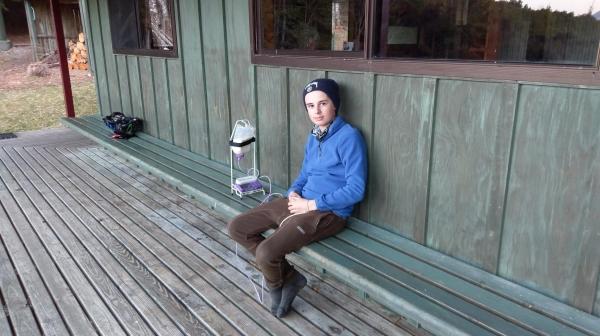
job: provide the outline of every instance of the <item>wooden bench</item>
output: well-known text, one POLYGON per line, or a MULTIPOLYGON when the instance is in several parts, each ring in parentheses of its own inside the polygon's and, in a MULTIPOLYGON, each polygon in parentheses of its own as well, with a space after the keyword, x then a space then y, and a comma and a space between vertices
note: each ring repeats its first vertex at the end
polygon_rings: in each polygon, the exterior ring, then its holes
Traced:
MULTIPOLYGON (((332 274, 368 296, 401 315, 413 324, 437 335, 600 335, 600 318, 578 310, 558 301, 489 273, 373 225, 351 218, 348 224, 348 228, 336 236, 308 246, 298 251, 299 255, 323 271, 332 274)), ((151 173, 159 176, 180 190, 195 197, 225 217, 230 218, 260 203, 262 196, 247 196, 242 199, 230 194, 229 166, 215 162, 145 134, 126 140, 114 140, 110 138, 111 132, 95 116, 75 119, 63 119, 63 124, 76 130, 93 139, 111 151, 126 158, 151 173)))

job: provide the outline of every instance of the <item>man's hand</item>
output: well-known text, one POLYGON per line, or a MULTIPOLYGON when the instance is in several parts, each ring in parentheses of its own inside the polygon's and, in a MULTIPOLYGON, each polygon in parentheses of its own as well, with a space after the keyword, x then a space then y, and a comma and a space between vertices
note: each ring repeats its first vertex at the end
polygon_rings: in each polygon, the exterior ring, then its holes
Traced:
POLYGON ((294 191, 293 191, 289 193, 288 198, 297 198, 302 197, 299 194, 294 191))
POLYGON ((305 213, 309 211, 316 210, 316 202, 313 200, 308 200, 301 197, 296 194, 296 197, 291 195, 296 193, 293 192, 289 194, 288 201, 288 208, 291 214, 300 214, 305 213))

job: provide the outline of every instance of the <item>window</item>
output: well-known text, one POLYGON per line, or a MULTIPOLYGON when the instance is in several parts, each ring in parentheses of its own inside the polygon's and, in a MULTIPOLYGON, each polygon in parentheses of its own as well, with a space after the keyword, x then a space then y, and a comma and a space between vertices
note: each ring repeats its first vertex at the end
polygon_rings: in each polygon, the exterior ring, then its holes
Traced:
POLYGON ((291 0, 287 1, 275 0, 260 0, 261 28, 259 49, 267 53, 301 54, 305 51, 341 51, 351 52, 363 50, 365 11, 365 0, 339 0, 333 1, 311 0, 291 0))
MULTIPOLYGON (((382 1, 380 33, 380 45, 377 56, 386 57, 461 60, 473 60, 503 62, 566 64, 594 66, 596 62, 600 32, 600 18, 595 18, 588 12, 578 13, 554 10, 549 7, 537 9, 528 8, 527 2, 540 3, 539 1, 445 0, 390 0, 382 1)), ((570 10, 577 6, 568 6, 570 10)))
POLYGON ((109 0, 109 14, 113 51, 117 53, 147 55, 152 56, 177 57, 176 46, 175 22, 173 18, 173 4, 172 0, 109 0))
POLYGON ((600 1, 582 0, 331 0, 254 0, 252 23, 255 28, 253 63, 263 64, 332 69, 469 77, 478 78, 557 82, 600 85, 600 76, 598 72, 600 47, 600 1))

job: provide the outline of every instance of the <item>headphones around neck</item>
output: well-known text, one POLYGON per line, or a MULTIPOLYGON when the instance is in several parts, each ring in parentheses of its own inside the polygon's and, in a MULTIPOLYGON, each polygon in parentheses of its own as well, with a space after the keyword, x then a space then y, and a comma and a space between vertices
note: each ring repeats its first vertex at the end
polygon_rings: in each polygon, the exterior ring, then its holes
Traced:
POLYGON ((331 126, 331 122, 324 130, 320 130, 322 129, 317 125, 314 125, 313 130, 312 128, 311 134, 316 137, 316 139, 320 142, 322 142, 326 135, 327 135, 329 127, 331 126))

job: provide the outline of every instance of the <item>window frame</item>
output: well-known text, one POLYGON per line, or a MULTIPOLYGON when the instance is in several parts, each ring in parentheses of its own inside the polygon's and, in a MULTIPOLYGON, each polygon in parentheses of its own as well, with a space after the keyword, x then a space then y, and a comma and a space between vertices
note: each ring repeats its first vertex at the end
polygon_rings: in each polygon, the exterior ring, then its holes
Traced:
MULTIPOLYGON (((177 24, 176 17, 174 12, 175 8, 174 0, 166 0, 169 11, 170 17, 172 23, 173 43, 173 49, 171 50, 152 49, 138 48, 116 48, 114 42, 112 38, 112 31, 111 34, 111 43, 113 54, 127 55, 144 56, 156 57, 165 58, 178 58, 177 28, 177 24)), ((108 10, 109 18, 107 19, 111 20, 111 15, 112 11, 110 1, 107 1, 108 5, 108 10)), ((131 0, 137 2, 144 0, 131 0)), ((110 20, 109 22, 109 30, 110 29, 110 20)))
POLYGON ((494 63, 482 61, 447 60, 438 60, 407 58, 374 58, 374 30, 382 27, 375 27, 376 17, 376 0, 365 0, 365 17, 364 48, 363 52, 350 52, 332 51, 328 54, 318 55, 312 51, 267 52, 260 49, 260 16, 259 5, 261 0, 248 0, 250 25, 251 64, 260 65, 314 69, 321 70, 336 70, 424 76, 456 78, 466 78, 482 80, 512 81, 593 86, 600 86, 600 42, 598 48, 595 66, 547 64, 515 63, 494 63), (349 54, 355 54, 351 58, 349 54))

